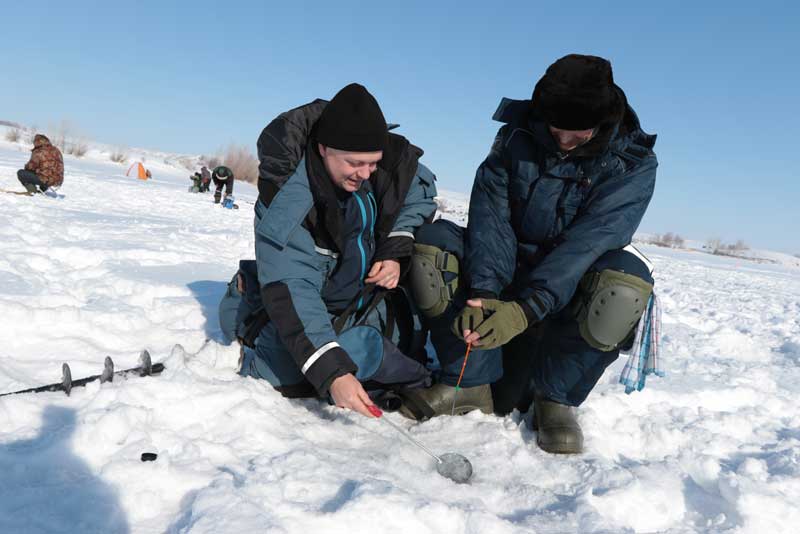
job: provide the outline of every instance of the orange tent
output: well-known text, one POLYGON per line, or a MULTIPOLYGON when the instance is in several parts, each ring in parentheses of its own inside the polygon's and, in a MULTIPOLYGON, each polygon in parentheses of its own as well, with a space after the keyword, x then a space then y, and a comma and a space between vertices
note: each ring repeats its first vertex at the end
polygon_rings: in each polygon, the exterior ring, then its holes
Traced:
POLYGON ((136 162, 132 164, 126 173, 126 176, 135 176, 139 179, 146 180, 150 177, 150 173, 144 167, 141 162, 136 162))

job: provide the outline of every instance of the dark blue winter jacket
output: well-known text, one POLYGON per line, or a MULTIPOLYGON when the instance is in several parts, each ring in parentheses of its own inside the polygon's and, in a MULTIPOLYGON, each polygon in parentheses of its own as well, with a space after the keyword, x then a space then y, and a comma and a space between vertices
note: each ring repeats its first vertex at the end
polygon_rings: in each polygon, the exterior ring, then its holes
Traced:
POLYGON ((656 136, 643 133, 633 110, 625 102, 623 120, 600 129, 592 141, 564 155, 560 153, 545 123, 531 113, 531 101, 503 99, 493 118, 503 123, 488 156, 478 169, 471 195, 468 226, 470 287, 474 296, 495 296, 524 301, 529 308, 526 312, 536 321, 565 307, 574 293, 581 277, 602 254, 628 245, 645 212, 654 190, 657 162, 653 149, 656 136))
POLYGON ((326 103, 318 101, 281 115, 264 129, 258 143, 260 163, 259 198, 255 208, 255 249, 262 300, 282 342, 292 355, 303 374, 321 394, 325 394, 333 379, 347 373, 355 373, 356 367, 339 344, 331 321, 359 296, 367 273, 375 261, 390 259, 402 260, 410 255, 415 230, 435 212, 434 174, 418 161, 423 152, 400 136, 391 133, 389 144, 377 169, 358 191, 350 194, 337 189, 325 171, 314 140, 313 127, 326 103))

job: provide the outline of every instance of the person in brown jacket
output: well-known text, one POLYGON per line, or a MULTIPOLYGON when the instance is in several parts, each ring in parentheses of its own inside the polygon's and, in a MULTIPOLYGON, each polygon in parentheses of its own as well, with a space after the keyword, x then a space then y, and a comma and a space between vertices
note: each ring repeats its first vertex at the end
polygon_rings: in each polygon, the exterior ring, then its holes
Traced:
POLYGON ((63 183, 64 173, 64 168, 62 155, 58 148, 52 145, 50 141, 45 135, 37 134, 34 138, 34 145, 30 159, 23 169, 19 170, 17 174, 19 180, 29 193, 43 192, 52 187, 58 187, 63 183))

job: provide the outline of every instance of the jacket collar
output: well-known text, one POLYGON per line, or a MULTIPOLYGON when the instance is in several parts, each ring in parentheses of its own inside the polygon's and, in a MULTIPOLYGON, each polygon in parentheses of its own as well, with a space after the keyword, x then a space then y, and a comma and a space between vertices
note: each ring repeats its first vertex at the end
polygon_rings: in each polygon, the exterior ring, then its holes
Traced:
POLYGON ((598 131, 590 141, 565 154, 560 152, 558 147, 543 119, 532 112, 532 100, 518 100, 503 98, 493 116, 494 120, 508 124, 526 131, 532 136, 537 144, 548 154, 564 160, 573 160, 599 157, 606 153, 611 145, 617 143, 630 136, 635 138, 648 148, 652 148, 655 142, 655 136, 648 135, 641 131, 640 124, 635 112, 627 103, 626 95, 619 88, 620 104, 625 109, 618 112, 621 118, 604 123, 598 126, 598 131))

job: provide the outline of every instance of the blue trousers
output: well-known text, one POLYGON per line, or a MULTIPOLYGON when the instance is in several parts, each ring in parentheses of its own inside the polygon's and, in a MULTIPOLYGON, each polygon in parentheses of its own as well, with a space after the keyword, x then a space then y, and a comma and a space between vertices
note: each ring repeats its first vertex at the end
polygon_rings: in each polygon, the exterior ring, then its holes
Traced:
MULTIPOLYGON (((583 403, 606 369, 619 356, 619 350, 604 352, 589 345, 580 334, 577 321, 567 306, 564 310, 550 315, 515 338, 503 347, 489 350, 472 350, 461 383, 463 388, 492 383, 495 410, 500 413, 506 413, 517 407, 525 410, 535 392, 561 404, 577 406, 583 403)), ((466 290, 460 283, 458 290, 450 307, 439 318, 426 321, 441 369, 438 381, 450 385, 456 385, 461 369, 466 349, 465 343, 451 331, 451 324, 465 304, 466 290)), ((417 242, 432 245, 452 253, 459 257, 462 273, 468 272, 469 266, 465 264, 465 229, 447 221, 440 220, 420 228, 416 236, 417 242)), ((602 255, 588 271, 617 270, 640 277, 652 284, 653 280, 645 264, 632 253, 622 250, 614 250, 602 255)), ((514 296, 505 294, 501 297, 513 300, 514 296)))
MULTIPOLYGON (((305 378, 291 354, 283 343, 273 322, 269 322, 261 331, 254 350, 246 348, 243 363, 240 374, 266 380, 287 397, 301 397, 316 396, 316 393, 305 378)), ((339 342, 359 367, 358 378, 362 378, 361 374, 380 364, 380 350, 375 350, 364 344, 364 339, 346 334, 353 325, 354 319, 350 318, 344 325, 343 334, 339 336, 339 342)), ((386 321, 386 309, 385 302, 381 302, 365 317, 362 324, 381 330, 386 321)), ((393 370, 408 375, 413 374, 414 365, 408 373, 403 367, 409 362, 399 363, 395 360, 393 370)), ((399 339, 399 334, 396 330, 390 341, 396 344, 399 339)))

